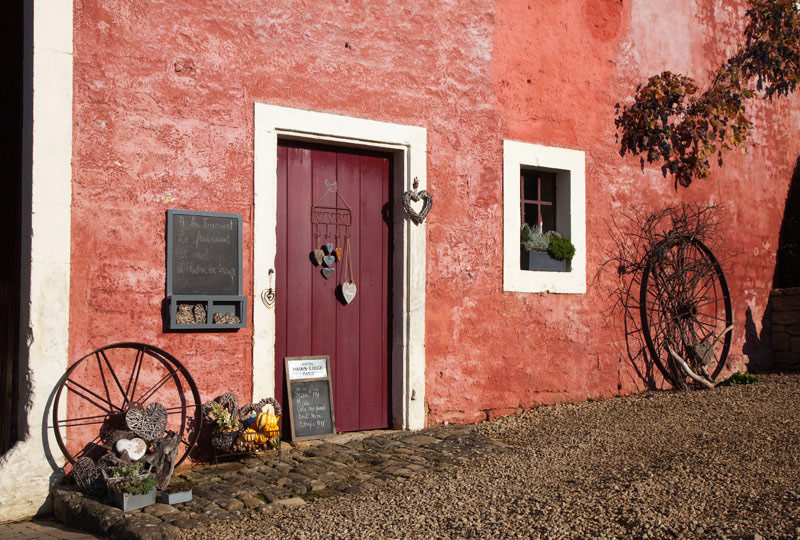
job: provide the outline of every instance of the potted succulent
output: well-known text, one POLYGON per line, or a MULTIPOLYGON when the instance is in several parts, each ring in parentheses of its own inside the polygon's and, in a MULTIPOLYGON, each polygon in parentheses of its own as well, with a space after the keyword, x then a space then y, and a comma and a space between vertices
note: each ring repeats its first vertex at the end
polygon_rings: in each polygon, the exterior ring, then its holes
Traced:
POLYGON ((575 247, 569 239, 563 237, 555 231, 542 232, 542 224, 540 223, 538 229, 532 229, 528 224, 524 224, 521 229, 520 239, 521 255, 521 269, 526 270, 565 272, 569 270, 569 264, 575 253, 575 247))
POLYGON ((192 487, 191 483, 184 481, 172 483, 159 493, 159 499, 162 503, 172 505, 192 501, 192 487))
POLYGON ((142 461, 123 465, 113 466, 108 469, 109 478, 107 480, 109 494, 114 504, 125 512, 145 507, 155 503, 156 499, 156 479, 150 475, 141 473, 142 461))

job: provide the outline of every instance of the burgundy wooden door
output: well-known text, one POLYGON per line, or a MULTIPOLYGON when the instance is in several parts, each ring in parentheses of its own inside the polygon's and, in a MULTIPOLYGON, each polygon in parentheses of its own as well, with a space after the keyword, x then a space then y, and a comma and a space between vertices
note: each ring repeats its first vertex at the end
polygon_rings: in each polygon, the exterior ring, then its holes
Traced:
MULTIPOLYGON (((276 393, 286 412, 284 357, 291 356, 329 355, 334 397, 334 409, 337 432, 385 428, 389 426, 389 382, 390 272, 391 234, 389 221, 383 217, 389 207, 391 155, 286 141, 278 145, 278 188, 276 286, 276 393), (337 183, 338 191, 352 210, 352 224, 350 228, 351 258, 357 293, 353 301, 345 306, 338 298, 335 290, 341 282, 345 267, 343 260, 335 263, 335 276, 326 280, 321 274, 321 267, 312 264, 310 253, 328 241, 344 248, 343 229, 339 228, 339 239, 330 230, 330 237, 315 237, 311 221, 311 208, 326 192, 325 180, 337 183)), ((325 206, 337 205, 336 195, 329 192, 319 204, 325 206)))

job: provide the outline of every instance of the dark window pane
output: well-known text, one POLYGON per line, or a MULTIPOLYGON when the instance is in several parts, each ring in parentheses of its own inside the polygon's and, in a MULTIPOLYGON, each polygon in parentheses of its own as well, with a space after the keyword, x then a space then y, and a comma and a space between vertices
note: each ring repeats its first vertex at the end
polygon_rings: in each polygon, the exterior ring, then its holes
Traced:
POLYGON ((549 173, 541 173, 541 201, 555 202, 555 174, 549 173))
POLYGON ((532 228, 538 227, 538 204, 524 204, 524 223, 526 223, 532 228))
POLYGON ((555 230, 555 213, 553 205, 541 205, 541 209, 543 225, 543 232, 555 230))
POLYGON ((522 179, 523 183, 523 198, 526 200, 538 200, 538 179, 536 173, 533 171, 523 171, 522 179))

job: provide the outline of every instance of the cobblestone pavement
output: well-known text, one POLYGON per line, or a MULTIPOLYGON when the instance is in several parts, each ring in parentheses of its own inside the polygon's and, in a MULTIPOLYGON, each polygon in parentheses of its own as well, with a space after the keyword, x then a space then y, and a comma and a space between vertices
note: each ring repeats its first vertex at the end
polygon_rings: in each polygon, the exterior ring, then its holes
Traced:
POLYGON ((254 517, 342 493, 358 493, 367 486, 381 486, 393 479, 408 479, 423 471, 446 470, 479 456, 508 450, 506 445, 476 432, 475 426, 446 426, 417 432, 393 431, 378 434, 342 435, 317 444, 294 447, 284 444, 280 459, 276 451, 260 453, 236 462, 196 466, 189 470, 182 470, 173 475, 173 482, 186 481, 192 485, 193 498, 190 502, 171 506, 159 503, 140 510, 126 513, 82 494, 73 485, 54 488, 54 512, 57 519, 67 525, 119 540, 173 538, 179 531, 201 528, 213 522, 227 521, 234 522, 246 517, 254 517))
POLYGON ((35 520, 20 521, 9 523, 0 524, 0 540, 93 540, 102 538, 79 530, 69 528, 53 520, 41 519, 33 519, 35 520))

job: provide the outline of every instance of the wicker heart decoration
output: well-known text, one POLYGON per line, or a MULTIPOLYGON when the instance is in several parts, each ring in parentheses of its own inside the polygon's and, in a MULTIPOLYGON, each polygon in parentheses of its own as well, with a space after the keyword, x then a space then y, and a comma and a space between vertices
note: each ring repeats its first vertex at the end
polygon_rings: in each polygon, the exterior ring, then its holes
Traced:
POLYGON ((320 271, 325 279, 330 279, 335 273, 335 269, 333 268, 324 268, 320 271))
POLYGON ((163 437, 167 424, 167 413, 165 409, 161 404, 155 402, 149 404, 144 410, 140 407, 133 407, 128 410, 125 417, 128 428, 146 441, 154 441, 163 437))
POLYGON ((409 190, 403 193, 402 198, 403 206, 405 210, 409 215, 410 219, 416 224, 421 224, 425 219, 432 207, 433 201, 432 197, 429 192, 422 190, 418 192, 414 190, 409 190), (411 202, 418 202, 422 200, 422 209, 418 212, 411 206, 411 202))
POLYGON ((106 483, 101 468, 96 466, 95 461, 86 456, 77 459, 73 467, 73 473, 76 482, 83 493, 92 496, 100 497, 106 492, 106 483))
POLYGON ((349 304, 355 298, 357 290, 355 283, 351 282, 345 282, 341 284, 341 290, 342 296, 346 304, 349 304))
POLYGON ((115 445, 115 451, 121 456, 125 450, 132 461, 137 461, 143 457, 147 450, 147 442, 139 437, 131 439, 119 439, 115 445))

